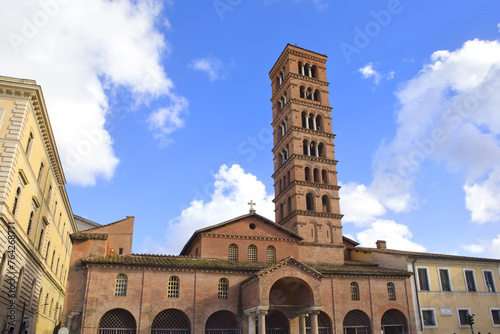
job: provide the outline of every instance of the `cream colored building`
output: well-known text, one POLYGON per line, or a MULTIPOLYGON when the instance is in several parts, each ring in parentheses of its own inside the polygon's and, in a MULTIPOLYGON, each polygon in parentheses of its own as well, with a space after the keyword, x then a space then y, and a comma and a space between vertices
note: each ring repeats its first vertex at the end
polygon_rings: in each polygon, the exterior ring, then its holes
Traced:
POLYGON ((69 235, 76 230, 74 219, 65 188, 65 178, 52 131, 41 88, 35 81, 31 80, 0 77, 0 253, 1 259, 0 324, 4 333, 32 333, 41 334, 52 333, 59 320, 64 299, 68 269, 72 246, 69 235))
POLYGON ((376 263, 389 267, 401 269, 405 268, 414 273, 412 280, 413 300, 418 333, 471 333, 468 317, 469 313, 474 315, 474 333, 500 333, 500 259, 490 259, 427 253, 408 252, 387 249, 384 241, 378 241, 376 249, 355 247, 351 253, 352 259, 376 263))

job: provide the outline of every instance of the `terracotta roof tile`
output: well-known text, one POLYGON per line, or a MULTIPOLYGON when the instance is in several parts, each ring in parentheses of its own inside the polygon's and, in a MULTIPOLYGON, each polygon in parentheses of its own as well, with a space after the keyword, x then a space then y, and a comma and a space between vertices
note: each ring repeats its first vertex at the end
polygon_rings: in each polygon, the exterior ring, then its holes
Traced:
MULTIPOLYGON (((272 264, 260 262, 232 261, 186 256, 156 255, 142 254, 134 254, 129 256, 119 255, 114 255, 87 257, 82 259, 82 263, 89 264, 98 264, 121 265, 134 266, 157 267, 187 268, 196 269, 247 271, 257 273, 263 270, 278 265, 274 263, 272 264)), ((339 274, 344 275, 375 275, 384 276, 388 275, 397 276, 409 276, 410 272, 399 270, 382 268, 372 264, 368 265, 363 263, 357 263, 352 261, 342 265, 318 264, 303 264, 323 275, 339 274)))

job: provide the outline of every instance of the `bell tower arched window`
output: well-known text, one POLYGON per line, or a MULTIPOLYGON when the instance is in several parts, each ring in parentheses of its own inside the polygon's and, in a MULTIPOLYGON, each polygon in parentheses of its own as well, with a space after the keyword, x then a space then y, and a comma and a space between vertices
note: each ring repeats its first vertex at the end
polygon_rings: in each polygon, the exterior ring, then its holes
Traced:
POLYGON ((304 169, 305 175, 305 181, 310 182, 311 178, 311 174, 310 169, 309 167, 305 167, 305 171, 304 169))
POLYGON ((323 195, 322 198, 322 212, 328 213, 331 212, 330 209, 330 203, 329 199, 327 195, 323 195))
POLYGON ((310 211, 314 211, 314 200, 313 196, 315 196, 311 193, 307 193, 309 194, 306 194, 306 210, 310 211))

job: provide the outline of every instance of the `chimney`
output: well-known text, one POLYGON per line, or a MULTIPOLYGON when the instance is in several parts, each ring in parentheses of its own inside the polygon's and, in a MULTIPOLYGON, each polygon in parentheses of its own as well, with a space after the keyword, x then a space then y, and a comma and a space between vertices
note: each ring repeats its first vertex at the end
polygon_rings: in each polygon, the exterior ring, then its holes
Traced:
POLYGON ((386 241, 384 240, 377 240, 376 243, 377 249, 386 249, 386 241))

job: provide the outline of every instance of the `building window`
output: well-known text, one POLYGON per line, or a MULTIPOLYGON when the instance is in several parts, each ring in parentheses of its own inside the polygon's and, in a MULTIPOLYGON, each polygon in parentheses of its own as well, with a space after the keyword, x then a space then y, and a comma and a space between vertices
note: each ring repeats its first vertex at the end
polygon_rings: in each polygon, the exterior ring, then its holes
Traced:
POLYGON ((127 275, 123 274, 119 274, 117 277, 115 287, 115 296, 126 296, 127 290, 127 275))
POLYGON ((218 283, 218 299, 228 299, 228 295, 229 283, 228 279, 224 278, 221 278, 218 283))
POLYGON ((417 271, 418 272, 419 286, 420 291, 430 291, 429 281, 428 277, 428 273, 427 268, 418 268, 417 271))
POLYGON ((464 270, 465 281, 466 285, 467 291, 471 292, 475 292, 477 291, 474 274, 474 270, 464 270))
POLYGON ((27 229, 27 232, 26 232, 28 236, 29 237, 31 230, 33 222, 34 215, 34 211, 31 211, 29 218, 27 229))
POLYGON ((40 185, 42 178, 44 169, 44 165, 43 162, 41 162, 38 175, 37 180, 37 181, 40 185))
POLYGON ((436 328, 437 326, 436 320, 435 313, 434 309, 423 309, 422 312, 422 316, 423 324, 424 328, 429 327, 431 327, 436 328))
POLYGON ((34 137, 32 132, 30 132, 28 139, 27 146, 26 144, 26 149, 25 151, 27 156, 29 157, 33 141, 33 139, 34 137))
POLYGON ((358 283, 354 282, 353 281, 350 285, 351 293, 351 299, 355 301, 359 301, 360 299, 359 292, 359 288, 358 283))
POLYGON ((16 192, 13 205, 12 214, 15 215, 16 213, 17 207, 18 209, 19 200, 21 193, 21 187, 18 187, 16 191, 16 192))
POLYGON ((306 210, 310 211, 314 211, 314 195, 310 193, 309 193, 307 194, 306 195, 306 210))
POLYGON ((248 248, 248 261, 251 262, 257 262, 257 247, 254 245, 250 245, 248 248))
POLYGON ((391 282, 390 281, 387 285, 388 299, 392 301, 394 301, 396 300, 396 296, 395 287, 393 283, 391 282))
POLYGON ((469 318, 469 316, 470 312, 468 308, 463 308, 465 309, 458 309, 458 314, 459 326, 462 327, 466 327, 470 325, 469 318))
POLYGON ((49 295, 47 292, 45 299, 45 301, 43 305, 43 313, 46 314, 47 314, 47 307, 49 304, 48 299, 49 301, 49 295))
POLYGON ((451 283, 448 269, 439 269, 439 277, 440 281, 441 291, 451 291, 451 283))
POLYGON ((327 195, 323 195, 322 198, 322 210, 324 213, 328 213, 331 212, 330 207, 330 203, 329 199, 327 195))
POLYGON ((228 249, 228 260, 231 261, 238 261, 238 246, 235 244, 231 244, 228 249))
POLYGON ((276 252, 274 247, 272 246, 268 246, 266 250, 266 262, 269 263, 275 263, 276 261, 276 252))
POLYGON ((494 271, 488 270, 483 270, 485 285, 486 292, 496 292, 496 289, 494 281, 493 272, 494 271))
POLYGON ((43 226, 42 226, 40 235, 39 240, 38 247, 38 251, 41 252, 41 248, 43 243, 44 234, 45 230, 45 223, 42 223, 43 226))
POLYGON ((119 248, 118 254, 121 255, 123 255, 123 248, 119 248))
POLYGON ((490 308, 490 311, 492 323, 493 327, 500 327, 500 308, 490 308))
POLYGON ((20 293, 21 287, 23 283, 24 273, 24 267, 21 267, 18 277, 16 291, 16 298, 18 298, 20 293))
POLYGON ((179 296, 179 278, 176 276, 172 276, 169 278, 168 287, 168 297, 171 298, 178 298, 179 296))

